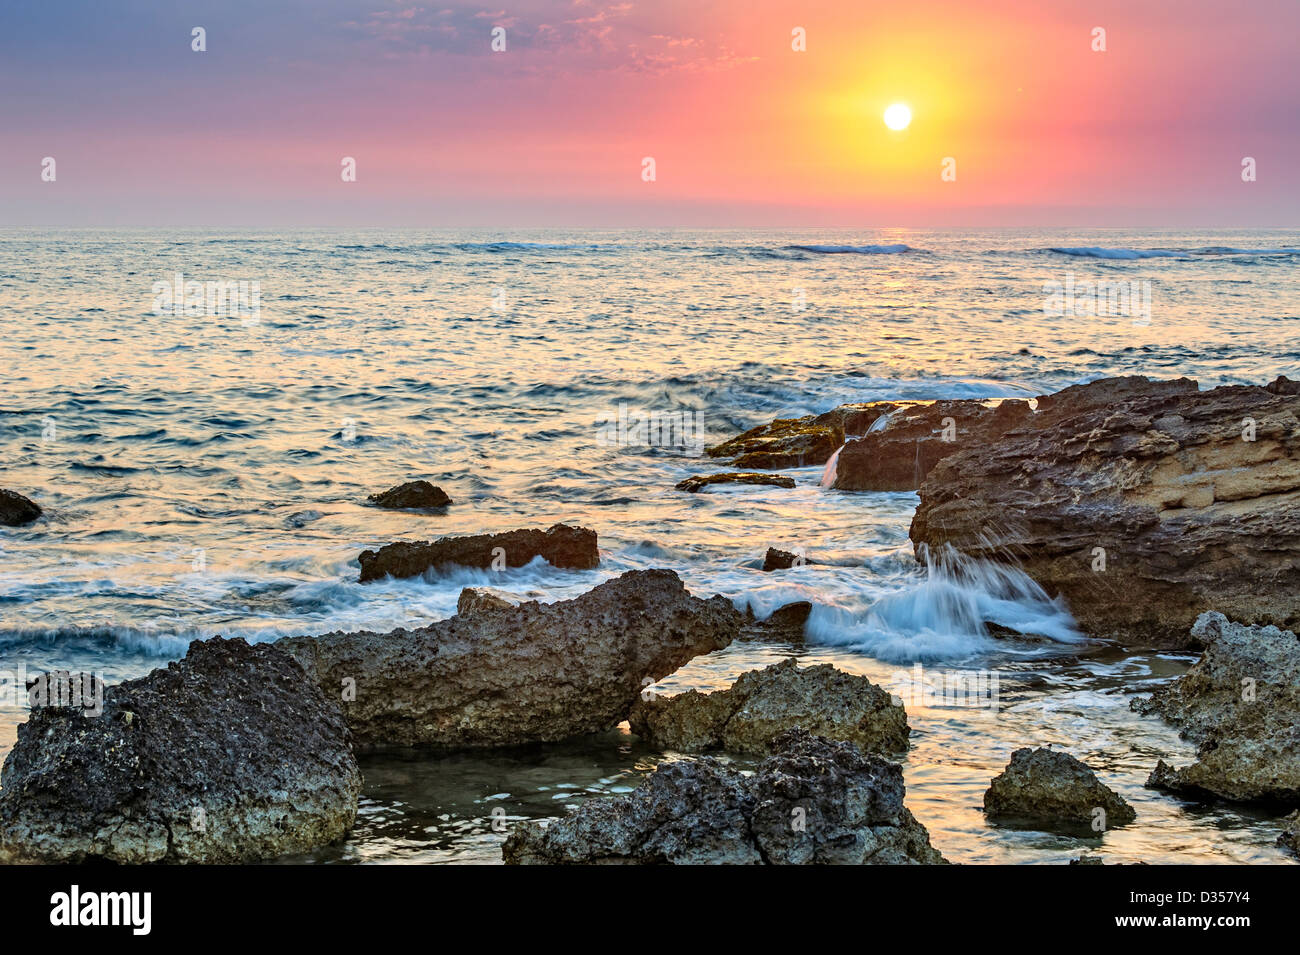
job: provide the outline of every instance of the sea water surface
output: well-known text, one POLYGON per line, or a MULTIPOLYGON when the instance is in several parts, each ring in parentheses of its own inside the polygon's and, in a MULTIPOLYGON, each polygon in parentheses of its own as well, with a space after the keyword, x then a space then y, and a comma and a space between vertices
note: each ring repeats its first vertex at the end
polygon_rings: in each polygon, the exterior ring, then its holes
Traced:
MULTIPOLYGON (((909 703, 914 746, 904 761, 909 805, 952 862, 1064 862, 1088 851, 1114 862, 1280 862, 1272 814, 1186 803, 1142 788, 1157 758, 1185 763, 1194 751, 1161 721, 1129 713, 1128 700, 1185 670, 1193 656, 1126 652, 1103 639, 1079 639, 1064 608, 1016 580, 931 572, 914 560, 907 533, 914 493, 843 493, 821 487, 821 467, 790 470, 797 488, 721 487, 693 495, 673 490, 682 477, 716 469, 698 447, 609 442, 608 423, 621 415, 688 413, 710 443, 767 420, 823 411, 847 401, 1036 395, 1106 375, 1195 376, 1204 387, 1297 375, 1300 236, 1284 232, 771 231, 537 232, 404 231, 200 232, 0 230, 0 486, 27 493, 47 511, 37 524, 0 533, 0 756, 27 712, 13 675, 81 668, 119 682, 179 657, 190 640, 217 634, 260 640, 332 630, 420 625, 452 614, 462 586, 486 583, 546 602, 574 596, 630 568, 671 567, 697 595, 724 594, 762 616, 793 599, 815 603, 802 641, 745 642, 695 661, 660 685, 661 692, 726 687, 739 673, 792 655, 900 686, 916 674, 997 673, 997 706, 909 703), (1051 744, 1070 750, 1136 806, 1138 824, 1085 838, 987 824, 981 794, 1016 747, 1051 744), (356 554, 390 541, 548 525, 562 520, 599 531, 601 568, 577 573, 539 564, 500 573, 470 571, 358 585, 356 554), (188 315, 155 308, 179 272, 184 281, 258 283, 257 315, 188 315), (1097 282, 1132 281, 1145 308, 1099 315, 1048 309, 1051 290, 1097 282), (442 485, 456 502, 445 514, 389 513, 365 506, 365 495, 417 477, 442 485), (760 568, 766 547, 801 548, 818 564, 766 574, 760 568), (1043 638, 1019 641, 984 632, 989 611, 1043 638)), ((492 755, 367 757, 359 823, 346 844, 313 854, 318 861, 497 862, 507 827, 630 788, 667 755, 643 745, 623 727, 591 739, 492 755)))

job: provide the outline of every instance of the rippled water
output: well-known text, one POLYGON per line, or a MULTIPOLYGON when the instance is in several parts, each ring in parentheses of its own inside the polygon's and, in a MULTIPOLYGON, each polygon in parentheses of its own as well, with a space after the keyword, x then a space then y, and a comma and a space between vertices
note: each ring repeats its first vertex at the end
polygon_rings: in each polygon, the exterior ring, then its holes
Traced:
MULTIPOLYGON (((628 568, 670 566, 699 594, 721 592, 764 613, 794 598, 816 603, 805 645, 741 644, 687 666, 664 688, 714 687, 789 653, 883 680, 919 659, 928 667, 999 670, 1002 709, 910 707, 915 746, 907 759, 908 803, 954 861, 1059 861, 1094 847, 1112 857, 1153 861, 1277 860, 1275 822, 1233 809, 1196 809, 1140 788, 1156 758, 1191 754, 1165 725, 1127 712, 1127 697, 1186 666, 1187 658, 1119 655, 1104 645, 995 640, 944 608, 998 600, 978 583, 926 579, 906 540, 915 495, 834 493, 820 487, 821 468, 793 470, 797 488, 742 487, 684 495, 673 484, 711 466, 694 447, 609 447, 600 424, 625 412, 696 413, 711 441, 774 417, 821 411, 848 400, 1039 394, 1108 374, 1193 375, 1205 386, 1297 374, 1297 238, 1294 233, 890 232, 669 232, 635 233, 304 232, 300 233, 0 232, 0 485, 28 493, 48 514, 31 528, 0 529, 0 669, 85 668, 122 680, 182 654, 189 639, 218 633, 270 640, 279 635, 417 624, 452 614, 460 587, 482 582, 549 600, 575 595, 628 568), (979 797, 1014 747, 1054 741, 1089 761, 1139 809, 1139 824, 1091 841, 985 826, 979 797), (600 532, 602 568, 577 574, 536 565, 495 575, 471 570, 430 580, 357 585, 356 553, 391 540, 541 526, 563 519, 600 532), (258 319, 155 314, 155 287, 179 273, 187 280, 258 282, 258 319), (1046 283, 1149 282, 1150 317, 1045 315, 1046 283), (457 502, 445 515, 386 513, 362 506, 366 494, 420 476, 443 486, 457 502), (767 546, 804 547, 817 566, 763 575, 761 556, 767 546)), ((511 818, 554 814, 587 795, 628 788, 662 756, 618 731, 596 740, 493 757, 368 759, 362 819, 348 845, 322 859, 497 860, 492 808, 511 818)), ((1002 609, 1049 631, 1059 607, 1006 600, 1002 609)), ((9 698, 0 707, 0 749, 7 751, 24 710, 9 698)))

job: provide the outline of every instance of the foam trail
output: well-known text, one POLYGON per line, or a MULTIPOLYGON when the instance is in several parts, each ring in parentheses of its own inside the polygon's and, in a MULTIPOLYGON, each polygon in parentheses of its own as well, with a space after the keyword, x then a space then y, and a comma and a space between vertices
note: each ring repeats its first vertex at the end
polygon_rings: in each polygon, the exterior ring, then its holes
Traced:
POLYGON ((847 647, 888 662, 926 662, 963 660, 990 651, 1016 649, 1014 644, 990 636, 989 623, 1065 645, 1086 641, 1063 604, 1052 599, 1017 566, 970 558, 946 547, 937 559, 927 556, 924 578, 914 587, 884 596, 859 615, 839 607, 815 606, 807 626, 808 639, 821 644, 847 647))

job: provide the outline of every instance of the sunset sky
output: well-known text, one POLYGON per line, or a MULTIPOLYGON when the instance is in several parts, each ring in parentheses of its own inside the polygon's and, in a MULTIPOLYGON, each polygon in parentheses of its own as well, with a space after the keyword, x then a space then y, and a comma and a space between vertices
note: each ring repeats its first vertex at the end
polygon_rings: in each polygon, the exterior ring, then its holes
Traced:
POLYGON ((1151 0, 804 2, 768 0, 517 0, 504 6, 438 0, 426 5, 380 0, 228 0, 179 4, 164 0, 13 2, 0 9, 0 225, 370 226, 544 226, 1291 226, 1300 210, 1300 84, 1296 83, 1300 1, 1151 0), (905 132, 889 131, 880 116, 893 101, 909 104, 915 119, 905 132), (357 160, 357 182, 340 181, 344 156, 357 160), (1257 182, 1241 181, 1243 156, 1257 160, 1257 182), (206 53, 190 50, 194 26, 206 28, 206 53), (491 51, 493 26, 506 28, 506 52, 491 51), (40 181, 45 156, 56 159, 57 181, 40 181), (642 158, 654 157, 656 181, 642 181, 642 158), (939 177, 946 156, 956 160, 956 182, 939 177), (1093 52, 1093 28, 1106 29, 1106 52, 1093 52), (806 52, 791 49, 794 28, 806 30, 806 52))

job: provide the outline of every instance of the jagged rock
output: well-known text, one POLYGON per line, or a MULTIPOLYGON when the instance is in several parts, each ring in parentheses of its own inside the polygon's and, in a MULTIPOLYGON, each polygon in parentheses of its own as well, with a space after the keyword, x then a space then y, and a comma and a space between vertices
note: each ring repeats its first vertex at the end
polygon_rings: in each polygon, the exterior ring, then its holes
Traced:
POLYGON ((1178 770, 1160 760, 1148 781, 1148 786, 1198 797, 1211 796, 1234 801, 1277 801, 1300 803, 1300 641, 1293 633, 1273 627, 1251 627, 1232 622, 1219 612, 1202 613, 1193 627, 1193 637, 1206 648, 1200 660, 1181 677, 1156 691, 1150 699, 1135 699, 1131 705, 1136 712, 1157 713, 1180 728, 1181 735, 1198 744, 1197 762, 1178 770))
POLYGON ((796 726, 826 738, 851 742, 864 752, 903 753, 908 747, 909 728, 904 708, 893 700, 890 694, 864 677, 847 674, 828 664, 799 668, 793 657, 765 669, 743 673, 730 688, 706 694, 691 691, 671 697, 637 700, 628 717, 632 731, 660 748, 692 753, 718 748, 739 753, 767 753, 773 738, 796 726))
POLYGON ((596 531, 557 523, 547 530, 525 529, 496 534, 486 534, 463 537, 445 537, 433 542, 399 542, 383 546, 377 551, 366 550, 359 555, 360 582, 368 582, 386 577, 405 578, 419 576, 431 569, 449 565, 490 568, 496 560, 508 567, 520 567, 540 556, 557 568, 576 569, 592 569, 600 564, 596 531))
POLYGON ((789 569, 793 567, 810 565, 818 563, 801 555, 773 548, 769 548, 766 553, 762 570, 766 572, 779 569, 789 569))
POLYGON ((629 795, 588 799, 574 813, 547 826, 531 824, 516 828, 502 847, 507 864, 942 864, 945 860, 929 843, 929 834, 904 805, 904 784, 900 766, 877 756, 863 754, 851 744, 826 740, 794 729, 773 741, 773 753, 749 777, 709 757, 663 764, 629 795))
POLYGON ((425 480, 418 480, 393 487, 381 493, 368 495, 368 500, 377 507, 389 509, 422 509, 441 508, 452 504, 452 500, 443 489, 425 480))
POLYGON ((824 464, 844 442, 847 436, 865 433, 878 417, 901 406, 893 402, 874 402, 843 405, 823 414, 793 419, 778 419, 769 424, 756 427, 728 441, 706 449, 707 454, 714 457, 734 457, 736 467, 772 470, 824 464))
POLYGON ((1271 393, 1283 395, 1293 395, 1300 394, 1300 381, 1291 380, 1286 375, 1281 375, 1264 387, 1271 393))
POLYGON ((919 556, 948 544, 972 557, 1015 562, 1050 593, 1060 593, 1085 631, 1135 644, 1163 647, 1188 647, 1189 629, 1199 613, 1215 608, 1246 622, 1295 626, 1300 615, 1300 396, 1275 395, 1259 387, 1235 386, 1200 392, 1173 389, 1154 395, 1119 398, 1111 405, 1068 415, 1069 401, 1056 401, 1057 425, 1012 431, 990 445, 956 452, 938 463, 923 483, 910 534, 919 556))
POLYGON ((662 679, 699 654, 725 647, 737 636, 743 617, 725 597, 704 600, 691 596, 672 570, 630 571, 572 600, 546 604, 531 602, 507 609, 452 617, 415 630, 399 629, 387 634, 360 632, 285 639, 276 644, 294 655, 329 696, 345 693, 342 707, 359 748, 424 746, 442 750, 484 748, 553 741, 606 729, 623 720, 645 686, 662 679))
POLYGON ((1070 754, 1043 748, 1022 748, 1014 752, 1010 762, 1002 774, 994 778, 984 797, 984 810, 989 817, 1032 819, 1065 827, 1080 825, 1092 826, 1097 819, 1105 829, 1134 821, 1136 813, 1123 798, 1100 782, 1091 769, 1070 754), (1104 810, 1104 816, 1097 816, 1097 809, 1104 810))
POLYGON ((792 489, 796 485, 791 477, 749 472, 728 472, 697 476, 693 476, 678 483, 676 489, 692 493, 697 493, 707 486, 724 483, 734 483, 754 485, 769 485, 792 489))
POLYGON ((457 615, 467 615, 485 611, 514 608, 524 601, 515 595, 491 587, 465 587, 460 593, 457 604, 457 615))
POLYGON ((291 657, 270 645, 249 646, 242 639, 195 641, 181 661, 105 690, 100 716, 62 706, 39 706, 17 730, 17 741, 0 774, 0 862, 241 863, 304 851, 339 839, 353 826, 361 782, 346 726, 332 692, 328 700, 291 657))
POLYGON ((756 639, 783 642, 796 642, 803 641, 805 626, 812 610, 812 604, 808 601, 796 601, 782 606, 773 611, 767 618, 758 619, 750 608, 746 610, 746 621, 742 633, 742 639, 756 639))
POLYGON ((1284 821, 1287 825, 1279 836, 1277 845, 1300 857, 1300 809, 1287 816, 1284 821))
POLYGON ((13 491, 0 488, 0 525, 9 526, 22 526, 33 522, 41 516, 42 510, 37 504, 26 497, 13 491))
POLYGON ((1106 379, 1067 388, 1053 395, 1032 399, 945 400, 902 406, 864 435, 848 440, 836 460, 833 489, 856 491, 915 491, 939 461, 964 449, 977 453, 1016 429, 1044 429, 1089 409, 1097 409, 1140 395, 1169 395, 1196 391, 1196 383, 1189 379, 1156 381, 1140 376, 1106 379))

